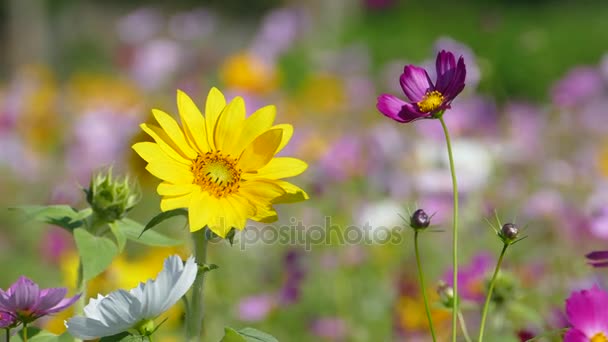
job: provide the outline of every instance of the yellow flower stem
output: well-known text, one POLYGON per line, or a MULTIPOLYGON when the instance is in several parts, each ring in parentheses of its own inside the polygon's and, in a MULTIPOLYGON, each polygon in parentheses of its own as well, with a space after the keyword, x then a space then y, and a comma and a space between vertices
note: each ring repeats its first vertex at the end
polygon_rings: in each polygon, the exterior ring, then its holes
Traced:
POLYGON ((436 336, 433 323, 426 292, 426 288, 424 280, 424 275, 422 270, 419 251, 418 244, 418 237, 419 231, 415 229, 414 237, 414 241, 415 253, 418 271, 419 279, 420 286, 423 297, 425 308, 427 318, 429 326, 433 341, 436 341, 436 336))
POLYGON ((491 280, 489 284, 488 292, 486 298, 483 309, 482 314, 479 333, 478 342, 483 342, 483 337, 489 304, 491 300, 496 278, 503 260, 504 255, 509 244, 505 243, 503 247, 491 280))
POLYGON ((456 342, 457 336, 457 330, 459 306, 458 289, 458 256, 457 252, 458 240, 458 191, 456 175, 455 176, 454 162, 450 138, 448 130, 444 120, 442 116, 439 117, 444 133, 447 146, 453 189, 453 268, 453 288, 454 298, 452 312, 452 341, 456 342))
MULTIPOLYGON (((203 294, 204 272, 199 269, 192 288, 192 293, 187 310, 186 325, 186 333, 187 341, 192 342, 198 342, 202 341, 203 328, 204 308, 203 294)), ((198 266, 201 267, 206 263, 207 241, 205 234, 206 227, 197 231, 192 233, 192 237, 194 244, 195 259, 198 266)))

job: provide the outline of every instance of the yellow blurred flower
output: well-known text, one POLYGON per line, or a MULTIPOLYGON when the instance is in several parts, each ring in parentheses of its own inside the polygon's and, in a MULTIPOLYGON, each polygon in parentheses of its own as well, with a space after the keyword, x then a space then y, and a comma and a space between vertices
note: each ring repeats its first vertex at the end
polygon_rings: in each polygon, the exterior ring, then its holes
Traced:
MULTIPOLYGON (((424 302, 421 295, 418 293, 402 295, 399 299, 396 306, 397 322, 399 328, 407 332, 411 332, 428 331, 428 323, 425 311, 424 302)), ((450 311, 433 305, 432 303, 436 303, 439 301, 439 297, 434 289, 427 289, 428 298, 431 305, 431 314, 435 328, 440 327, 450 320, 451 315, 450 311)))
POLYGON ((344 83, 339 77, 328 73, 320 73, 309 77, 304 84, 299 94, 298 101, 303 108, 310 112, 315 113, 332 114, 331 120, 335 122, 335 115, 343 111, 346 107, 346 93, 344 83))
POLYGON ((304 200, 309 197, 302 189, 281 179, 298 175, 307 168, 307 164, 297 158, 283 157, 273 157, 290 141, 294 128, 288 124, 273 125, 276 113, 275 106, 266 106, 256 111, 249 117, 245 119, 245 102, 238 96, 227 105, 223 94, 213 87, 206 100, 205 117, 185 92, 178 91, 177 102, 183 128, 169 115, 159 110, 153 110, 153 114, 160 126, 142 123, 141 128, 152 137, 155 142, 139 142, 132 147, 148 164, 146 170, 163 181, 156 189, 161 196, 161 210, 166 211, 178 208, 188 208, 190 231, 196 231, 206 226, 219 236, 225 237, 231 228, 244 229, 247 219, 263 222, 274 222, 278 216, 272 204, 304 200))
POLYGON ((142 102, 142 94, 135 84, 131 81, 125 79, 102 74, 79 73, 73 76, 68 83, 68 98, 71 108, 77 113, 81 113, 91 109, 106 108, 110 108, 116 110, 122 110, 133 109, 142 102))
POLYGON ((598 160, 598 166, 600 171, 603 176, 608 177, 608 143, 605 143, 603 147, 600 150, 598 160))
POLYGON ((228 87, 259 94, 267 93, 277 88, 279 84, 279 78, 278 71, 273 66, 266 63, 250 53, 239 53, 226 59, 220 69, 219 74, 221 81, 228 87))
POLYGON ((35 151, 42 152, 46 152, 53 147, 59 136, 61 122, 58 118, 57 106, 58 92, 57 84, 53 74, 48 68, 40 65, 36 66, 27 66, 17 72, 16 86, 10 96, 18 99, 17 110, 19 114, 17 124, 17 129, 24 138, 28 145, 35 151))

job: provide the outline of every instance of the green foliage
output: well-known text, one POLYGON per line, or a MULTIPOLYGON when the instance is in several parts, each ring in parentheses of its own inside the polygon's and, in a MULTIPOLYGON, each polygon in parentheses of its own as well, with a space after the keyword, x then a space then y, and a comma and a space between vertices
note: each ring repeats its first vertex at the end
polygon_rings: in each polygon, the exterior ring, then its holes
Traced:
POLYGON ((144 229, 141 231, 140 236, 144 234, 143 233, 159 224, 168 219, 175 216, 186 216, 187 218, 188 213, 186 209, 179 208, 179 209, 170 210, 168 211, 162 212, 153 217, 146 225, 144 229))
POLYGON ((244 328, 237 331, 229 327, 226 327, 224 336, 220 342, 279 342, 276 338, 268 334, 252 328, 244 328))
POLYGON ((93 278, 105 270, 111 263, 115 256, 119 254, 119 250, 115 242, 108 237, 96 236, 82 228, 78 228, 73 231, 76 245, 79 253, 82 266, 82 280, 87 281, 93 278))
POLYGON ((67 205, 54 205, 48 206, 33 205, 29 206, 19 206, 10 209, 22 211, 29 220, 34 220, 62 227, 71 232, 75 229, 84 225, 84 220, 92 214, 92 210, 88 208, 79 211, 67 205))
POLYGON ((171 238, 161 233, 154 231, 150 231, 143 235, 144 226, 136 221, 126 218, 113 222, 121 229, 129 240, 145 245, 152 246, 174 246, 183 244, 183 241, 171 238))
MULTIPOLYGON (((44 330, 42 330, 36 327, 27 327, 27 342, 71 342, 73 339, 69 334, 65 333, 61 335, 56 335, 44 330)), ((11 341, 16 342, 20 342, 24 341, 24 330, 22 329, 15 335, 11 339, 11 341)))
POLYGON ((118 334, 110 336, 107 336, 100 339, 100 342, 136 342, 149 341, 146 337, 138 335, 133 335, 127 332, 123 332, 118 334))

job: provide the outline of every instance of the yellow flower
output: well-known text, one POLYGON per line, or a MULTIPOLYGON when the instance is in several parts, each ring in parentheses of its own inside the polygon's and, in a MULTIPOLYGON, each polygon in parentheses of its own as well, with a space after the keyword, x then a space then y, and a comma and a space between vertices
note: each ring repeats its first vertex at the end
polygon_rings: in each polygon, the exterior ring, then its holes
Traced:
POLYGON ((293 127, 288 124, 273 125, 276 113, 275 106, 264 106, 245 119, 245 103, 241 97, 237 97, 227 104, 223 95, 218 89, 212 88, 207 98, 204 117, 190 97, 181 91, 177 91, 177 103, 182 127, 169 115, 159 110, 152 111, 159 125, 141 124, 141 128, 156 142, 138 142, 132 148, 148 163, 146 170, 163 181, 156 190, 162 197, 160 206, 162 211, 188 207, 190 231, 196 231, 206 226, 219 236, 225 237, 231 228, 244 229, 247 219, 263 222, 272 222, 278 218, 272 204, 305 200, 309 197, 302 189, 281 179, 298 175, 307 168, 307 164, 296 158, 275 156, 289 141, 293 133, 293 127))
POLYGON ((241 53, 229 57, 221 67, 219 74, 221 81, 227 86, 258 94, 265 94, 277 88, 280 78, 277 71, 273 66, 268 64, 251 54, 247 53, 241 53))

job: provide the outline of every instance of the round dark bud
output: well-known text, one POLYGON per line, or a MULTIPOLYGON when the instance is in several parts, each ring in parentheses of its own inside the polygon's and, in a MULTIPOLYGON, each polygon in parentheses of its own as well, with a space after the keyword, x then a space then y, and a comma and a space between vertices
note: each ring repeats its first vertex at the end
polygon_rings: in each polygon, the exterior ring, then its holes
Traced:
POLYGON ((423 209, 417 209, 412 215, 410 220, 410 224, 413 228, 418 229, 422 229, 427 228, 430 224, 430 218, 423 209))
POLYGON ((519 232, 519 228, 515 224, 511 223, 507 223, 505 224, 504 224, 501 230, 501 233, 503 237, 508 239, 510 240, 514 240, 517 236, 519 232))

